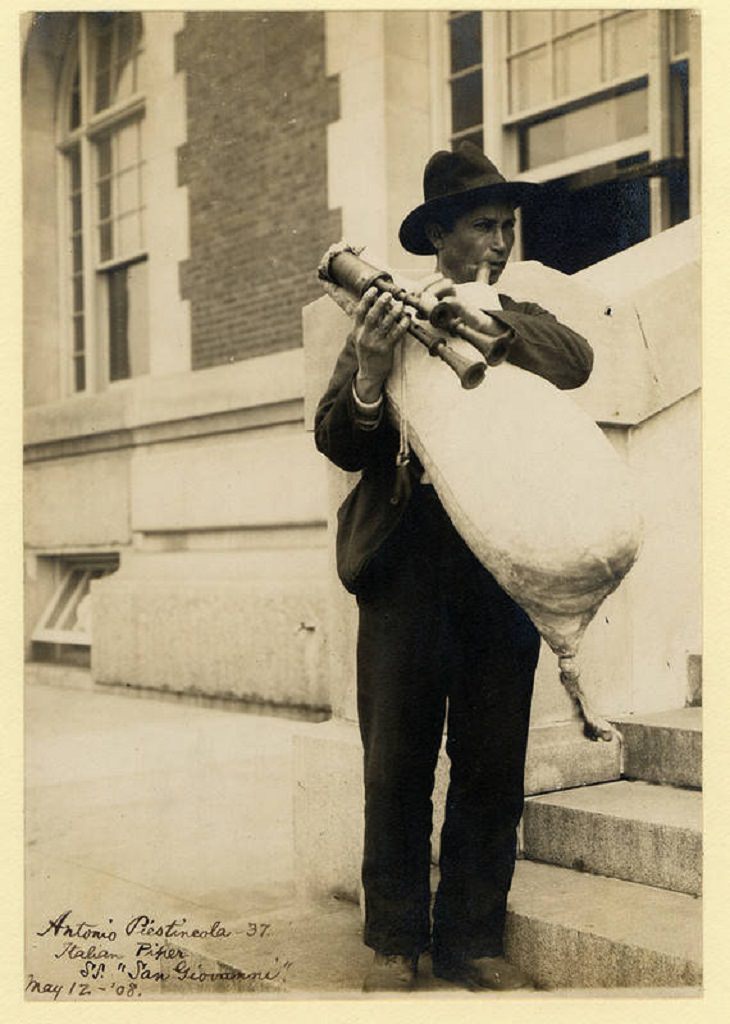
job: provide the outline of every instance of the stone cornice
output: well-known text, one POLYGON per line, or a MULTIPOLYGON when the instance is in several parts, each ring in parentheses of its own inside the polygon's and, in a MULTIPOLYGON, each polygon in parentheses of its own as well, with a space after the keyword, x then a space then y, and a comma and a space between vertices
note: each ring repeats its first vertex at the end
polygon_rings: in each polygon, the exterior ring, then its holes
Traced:
POLYGON ((30 408, 25 412, 24 449, 26 461, 63 457, 216 434, 294 423, 303 420, 303 357, 301 348, 210 369, 158 377, 138 378, 99 394, 77 396, 64 401, 30 408))

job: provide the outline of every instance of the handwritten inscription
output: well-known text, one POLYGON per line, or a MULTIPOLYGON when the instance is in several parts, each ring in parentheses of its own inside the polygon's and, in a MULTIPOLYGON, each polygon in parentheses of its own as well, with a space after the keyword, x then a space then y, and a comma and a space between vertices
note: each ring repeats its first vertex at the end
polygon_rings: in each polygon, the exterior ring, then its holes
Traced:
POLYGON ((37 979, 31 974, 26 985, 25 991, 28 992, 46 995, 51 995, 55 1001, 63 990, 63 985, 58 984, 44 983, 37 979))
POLYGON ((222 927, 219 921, 214 921, 209 929, 184 928, 187 918, 176 919, 166 924, 157 924, 155 919, 143 914, 129 920, 125 928, 125 933, 129 936, 138 933, 147 936, 153 936, 169 938, 225 938, 230 936, 231 932, 222 927))
MULTIPOLYGON (((94 924, 90 924, 83 920, 73 925, 68 922, 73 912, 69 910, 59 915, 56 919, 49 920, 46 928, 36 933, 40 937, 47 935, 52 931, 57 937, 60 933, 67 938, 96 939, 106 939, 112 942, 117 939, 117 933, 115 929, 106 930, 94 924)), ((113 924, 113 920, 109 918, 109 924, 113 924)))
POLYGON ((271 922, 245 921, 236 928, 227 927, 219 920, 200 923, 182 916, 166 920, 139 912, 123 920, 85 918, 68 909, 45 921, 34 932, 49 953, 47 974, 37 970, 26 976, 25 993, 28 998, 43 998, 55 1001, 61 998, 140 998, 145 991, 159 993, 163 985, 176 988, 205 985, 233 990, 239 985, 242 991, 280 990, 285 987, 287 975, 293 965, 292 961, 266 952, 270 944, 262 948, 260 940, 274 936, 271 922), (259 949, 266 962, 254 962, 244 967, 228 965, 231 955, 226 939, 233 939, 237 955, 242 951, 236 940, 243 939, 247 958, 259 949), (186 944, 190 939, 195 947, 202 940, 221 951, 201 954, 190 951, 186 944))
MULTIPOLYGON (((223 927, 216 919, 209 928, 184 927, 187 921, 185 917, 160 924, 146 914, 140 914, 128 920, 123 931, 128 937, 137 934, 169 938, 228 938, 232 933, 223 927)), ((108 928, 87 922, 83 919, 77 923, 71 923, 72 910, 67 910, 56 918, 48 921, 47 927, 35 934, 42 937, 52 932, 56 936, 61 935, 71 938, 106 940, 113 942, 118 938, 118 932, 112 927, 108 928)), ((108 924, 113 926, 113 919, 109 919, 108 924)))
POLYGON ((86 948, 80 947, 74 942, 66 942, 58 952, 54 953, 54 959, 61 959, 65 957, 69 959, 98 960, 118 959, 121 955, 104 947, 97 947, 94 943, 86 948))

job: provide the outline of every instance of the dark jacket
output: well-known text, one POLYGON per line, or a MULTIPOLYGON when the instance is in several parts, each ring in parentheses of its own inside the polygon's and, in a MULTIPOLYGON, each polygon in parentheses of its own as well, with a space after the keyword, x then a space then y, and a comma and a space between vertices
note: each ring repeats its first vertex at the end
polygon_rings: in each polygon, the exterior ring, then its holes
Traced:
MULTIPOLYGON (((317 448, 339 467, 348 471, 362 471, 362 477, 338 510, 337 567, 341 581, 348 591, 358 594, 366 577, 367 566, 400 521, 407 503, 407 492, 399 501, 393 501, 396 468, 395 459, 399 444, 398 432, 385 414, 375 429, 364 428, 359 421, 353 395, 353 382, 358 366, 353 342, 349 338, 339 356, 328 386, 315 414, 315 440, 317 448)), ((590 376, 594 355, 588 342, 535 303, 520 303, 500 294, 502 309, 489 312, 497 321, 513 329, 514 337, 507 361, 543 377, 562 390, 580 387, 590 376)), ((420 476, 421 467, 412 456, 411 469, 416 478, 420 476)))

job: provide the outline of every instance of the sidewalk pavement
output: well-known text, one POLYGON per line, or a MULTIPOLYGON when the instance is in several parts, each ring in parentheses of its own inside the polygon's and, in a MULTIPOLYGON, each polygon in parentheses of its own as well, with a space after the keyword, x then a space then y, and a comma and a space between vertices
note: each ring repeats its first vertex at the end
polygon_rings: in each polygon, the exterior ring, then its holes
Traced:
MULTIPOLYGON (((48 999, 191 998, 223 993, 361 997, 360 984, 373 954, 362 944, 360 909, 336 898, 314 906, 296 899, 293 818, 293 734, 318 728, 315 723, 235 710, 221 710, 94 686, 86 674, 73 672, 58 677, 66 683, 31 680, 26 688, 26 997, 48 999)), ((422 990, 455 993, 454 986, 432 980, 425 957, 422 990)))

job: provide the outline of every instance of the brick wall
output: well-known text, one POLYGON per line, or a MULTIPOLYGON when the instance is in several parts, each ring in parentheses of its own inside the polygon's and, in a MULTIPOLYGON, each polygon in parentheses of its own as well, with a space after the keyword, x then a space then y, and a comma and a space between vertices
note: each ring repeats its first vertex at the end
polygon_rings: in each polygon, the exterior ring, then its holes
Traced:
POLYGON ((269 13, 215 12, 186 14, 185 29, 178 36, 177 65, 186 76, 188 140, 179 153, 180 184, 188 186, 190 209, 190 259, 181 265, 181 295, 191 301, 193 369, 202 368, 301 345, 301 306, 322 294, 313 273, 326 246, 340 237, 340 214, 327 208, 326 125, 338 117, 338 79, 325 76, 324 12, 269 13))

